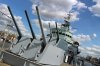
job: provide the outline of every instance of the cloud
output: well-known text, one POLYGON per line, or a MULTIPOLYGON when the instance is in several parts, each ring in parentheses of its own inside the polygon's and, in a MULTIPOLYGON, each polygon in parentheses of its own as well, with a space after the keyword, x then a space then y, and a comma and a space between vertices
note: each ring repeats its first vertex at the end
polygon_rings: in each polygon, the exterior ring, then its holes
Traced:
POLYGON ((27 30, 24 25, 22 21, 22 17, 18 16, 15 16, 16 21, 20 29, 23 34, 26 32, 27 32, 27 30))
MULTIPOLYGON (((54 27, 55 25, 55 21, 56 23, 59 18, 61 22, 62 19, 65 19, 63 18, 69 16, 67 15, 70 11, 71 17, 70 22, 78 21, 79 19, 78 15, 81 14, 77 11, 75 11, 72 9, 76 7, 78 9, 88 8, 87 7, 85 4, 86 3, 83 3, 77 0, 31 0, 33 4, 32 7, 32 13, 35 14, 36 14, 36 7, 35 9, 36 5, 39 5, 39 11, 42 18, 41 17, 43 24, 43 28, 45 32, 47 31, 48 32, 49 31, 48 26, 49 26, 48 23, 50 22, 51 23, 51 27, 54 27)), ((39 21, 35 19, 35 20, 32 21, 36 22, 36 25, 39 26, 37 21, 39 21)), ((70 31, 74 33, 76 31, 78 31, 74 29, 73 31, 73 29, 70 31)))
MULTIPOLYGON (((100 49, 99 51, 100 47, 100 46, 95 44, 95 45, 90 46, 92 47, 87 46, 85 47, 81 47, 81 44, 79 47, 80 52, 81 51, 80 55, 86 57, 88 55, 95 57, 98 57, 99 59, 100 55, 100 49)), ((98 36, 94 33, 95 34, 89 35, 82 35, 84 34, 77 35, 73 35, 73 40, 80 42, 80 44, 83 42, 90 41, 98 36)))
MULTIPOLYGON (((36 10, 35 7, 37 4, 38 2, 39 4, 39 6, 40 14, 47 19, 47 18, 52 19, 57 19, 55 18, 60 19, 61 19, 67 16, 67 13, 70 13, 68 12, 73 11, 74 6, 77 6, 75 7, 79 9, 86 8, 86 5, 83 3, 77 0, 37 0, 39 1, 35 0, 32 0, 33 4, 32 6, 33 12, 32 10, 33 14, 34 14, 36 10)), ((79 20, 79 16, 78 18, 79 12, 75 12, 77 11, 73 12, 72 13, 71 19, 72 17, 71 21, 75 21, 79 20)))
POLYGON ((94 38, 98 36, 94 33, 92 37, 94 38))
POLYGON ((39 39, 43 36, 41 34, 36 34, 37 39, 39 39))
POLYGON ((96 4, 90 7, 89 8, 90 11, 96 16, 100 17, 100 0, 94 0, 92 1, 96 3, 96 4))
POLYGON ((77 29, 75 28, 70 27, 70 32, 73 33, 77 32, 77 29))
POLYGON ((100 51, 98 47, 100 47, 100 46, 96 45, 92 45, 92 47, 79 47, 79 48, 81 51, 81 55, 84 56, 91 55, 89 56, 98 57, 99 59, 100 55, 100 51))
MULTIPOLYGON (((50 29, 50 28, 56 28, 54 27, 56 27, 55 22, 56 21, 49 21, 41 20, 43 27, 43 28, 45 32, 49 32, 50 29), (49 29, 49 22, 50 23, 50 27, 49 29)), ((35 19, 31 21, 34 23, 39 27, 40 27, 38 20, 39 19, 35 19)), ((61 26, 61 23, 57 22, 58 28, 61 26)))
POLYGON ((70 22, 78 21, 80 19, 78 18, 79 12, 75 11, 76 12, 70 13, 71 15, 70 22))
MULTIPOLYGON (((8 24, 14 26, 14 24, 12 20, 9 12, 7 8, 7 5, 5 4, 0 3, 0 27, 4 28, 0 30, 5 30, 5 28, 9 30, 10 32, 15 33, 16 33, 16 31, 15 26, 13 29, 13 27, 8 29, 8 27, 6 27, 8 24), (4 15, 5 13, 7 15, 4 15), (3 12, 4 14, 2 14, 3 12), (2 13, 1 14, 1 12, 2 12, 2 13), (8 17, 7 18, 7 16, 8 16, 8 17)), ((28 31, 25 27, 22 21, 22 17, 18 16, 16 16, 14 15, 16 21, 23 35, 27 35, 28 34, 29 36, 30 32, 29 34, 28 31)))
MULTIPOLYGON (((5 4, 0 3, 0 26, 1 24, 0 28, 1 27, 3 28, 1 29, 0 30, 4 31, 6 28, 6 32, 8 27, 6 26, 9 24, 11 24, 13 26, 12 22, 11 17, 7 8, 7 5, 5 4), (6 14, 6 15, 5 16, 5 14, 6 14)), ((17 31, 14 32, 13 29, 8 31, 12 31, 12 33, 14 33, 17 31)), ((14 29, 15 31, 15 28, 14 29)))
POLYGON ((90 41, 95 38, 96 38, 96 34, 95 33, 92 35, 87 35, 81 34, 77 35, 73 35, 73 40, 76 41, 81 42, 90 41))
POLYGON ((83 8, 86 9, 87 8, 86 4, 79 1, 76 6, 78 10, 83 9, 83 8))
POLYGON ((93 45, 93 47, 99 49, 100 47, 100 46, 96 45, 93 45))

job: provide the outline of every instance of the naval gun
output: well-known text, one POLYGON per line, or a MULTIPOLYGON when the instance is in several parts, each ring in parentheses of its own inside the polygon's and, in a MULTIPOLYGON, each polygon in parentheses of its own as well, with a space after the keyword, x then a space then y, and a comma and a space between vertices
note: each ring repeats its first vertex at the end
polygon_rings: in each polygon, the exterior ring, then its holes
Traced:
POLYGON ((8 5, 8 9, 9 11, 11 16, 16 28, 19 35, 18 37, 18 41, 17 42, 21 39, 22 35, 21 31, 20 31, 15 19, 13 15, 9 6, 8 5))
MULTIPOLYGON (((16 41, 15 40, 13 44, 12 42, 12 45, 10 49, 11 52, 21 55, 20 54, 24 52, 22 52, 24 47, 25 50, 26 48, 29 44, 30 44, 32 39, 35 39, 35 35, 33 31, 32 30, 30 23, 29 24, 32 34, 33 37, 31 38, 23 36, 19 28, 13 15, 9 6, 8 5, 8 9, 10 13, 16 28, 19 35, 16 41)), ((27 19, 29 20, 28 17, 27 19)))

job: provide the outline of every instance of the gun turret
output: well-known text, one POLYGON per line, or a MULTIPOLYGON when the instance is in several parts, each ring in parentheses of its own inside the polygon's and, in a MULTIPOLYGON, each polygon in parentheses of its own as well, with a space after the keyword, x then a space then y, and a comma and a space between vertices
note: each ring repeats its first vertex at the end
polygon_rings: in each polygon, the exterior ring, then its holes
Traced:
POLYGON ((33 39, 36 39, 36 37, 33 31, 32 27, 28 14, 26 10, 25 9, 25 14, 28 21, 28 22, 31 32, 33 39))
POLYGON ((19 42, 20 38, 21 40, 22 34, 17 24, 15 19, 9 6, 8 5, 8 9, 9 11, 11 16, 16 28, 19 35, 18 37, 18 41, 16 42, 19 42))

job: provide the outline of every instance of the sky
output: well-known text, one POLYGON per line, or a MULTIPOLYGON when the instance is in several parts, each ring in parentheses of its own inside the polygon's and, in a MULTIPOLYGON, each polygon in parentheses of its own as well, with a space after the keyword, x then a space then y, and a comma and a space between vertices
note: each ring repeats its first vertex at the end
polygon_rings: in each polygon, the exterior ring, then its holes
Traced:
MULTIPOLYGON (((92 55, 98 57, 100 56, 100 51, 99 49, 100 45, 99 40, 100 42, 100 30, 99 32, 100 25, 99 20, 100 22, 100 0, 0 0, 0 11, 1 11, 8 15, 9 16, 10 16, 8 11, 6 7, 6 5, 10 6, 11 9, 15 17, 20 28, 22 33, 26 35, 30 35, 30 33, 28 32, 30 32, 29 28, 24 12, 24 10, 27 10, 28 13, 33 27, 33 29, 37 37, 39 37, 41 33, 40 34, 39 26, 37 20, 36 12, 35 7, 37 4, 39 7, 40 13, 43 25, 44 31, 47 32, 48 32, 48 23, 50 22, 52 27, 56 26, 55 25, 55 22, 59 23, 57 24, 63 23, 64 17, 65 17, 69 16, 67 15, 70 11, 71 17, 70 21, 71 25, 71 28, 70 28, 73 34, 73 39, 79 42, 80 44, 80 49, 82 52, 82 54, 87 55, 92 55)), ((0 21, 1 26, 3 21, 5 25, 6 23, 7 17, 3 16, 0 16, 0 18, 3 17, 1 18, 5 18, 0 21)), ((10 20, 9 18, 8 20, 10 20)))

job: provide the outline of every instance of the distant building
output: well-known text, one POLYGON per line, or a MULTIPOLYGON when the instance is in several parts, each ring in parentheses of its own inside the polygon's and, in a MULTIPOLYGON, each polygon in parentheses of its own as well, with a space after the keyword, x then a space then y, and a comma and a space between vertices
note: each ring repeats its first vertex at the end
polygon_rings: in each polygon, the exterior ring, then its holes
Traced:
POLYGON ((93 56, 87 56, 86 59, 88 61, 90 61, 92 57, 93 56))
POLYGON ((6 39, 6 41, 10 42, 15 40, 17 38, 16 34, 9 33, 4 31, 0 31, 0 38, 4 40, 6 39))

